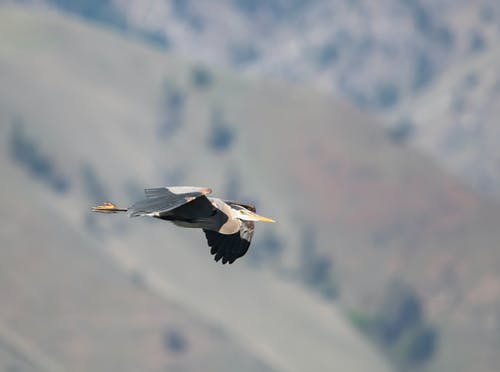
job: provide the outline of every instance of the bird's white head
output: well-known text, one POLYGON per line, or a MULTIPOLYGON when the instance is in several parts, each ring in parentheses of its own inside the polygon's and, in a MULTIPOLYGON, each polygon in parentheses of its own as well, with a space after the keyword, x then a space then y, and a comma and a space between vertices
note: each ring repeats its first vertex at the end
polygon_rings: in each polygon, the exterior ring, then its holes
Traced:
POLYGON ((234 217, 240 219, 240 220, 251 221, 271 222, 272 223, 276 222, 275 220, 262 216, 261 216, 254 212, 239 205, 234 205, 230 206, 232 207, 234 217))

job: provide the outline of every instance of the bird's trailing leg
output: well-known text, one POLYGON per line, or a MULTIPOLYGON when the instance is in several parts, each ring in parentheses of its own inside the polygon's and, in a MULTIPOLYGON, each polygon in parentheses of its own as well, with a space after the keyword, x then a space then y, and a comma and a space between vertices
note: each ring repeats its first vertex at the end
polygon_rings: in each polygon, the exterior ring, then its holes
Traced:
POLYGON ((122 212, 126 212, 129 210, 126 208, 120 208, 115 205, 114 204, 109 202, 106 202, 102 205, 100 205, 92 208, 93 213, 94 212, 103 213, 113 213, 122 212))

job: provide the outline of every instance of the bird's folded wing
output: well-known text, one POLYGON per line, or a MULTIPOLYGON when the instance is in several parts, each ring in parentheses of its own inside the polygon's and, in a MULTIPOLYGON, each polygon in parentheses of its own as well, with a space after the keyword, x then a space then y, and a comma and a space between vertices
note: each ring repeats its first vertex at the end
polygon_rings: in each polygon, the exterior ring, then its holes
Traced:
POLYGON ((145 215, 156 216, 175 209, 188 203, 211 192, 210 188, 192 187, 182 187, 176 187, 147 189, 145 190, 146 198, 133 204, 128 210, 130 217, 142 216, 145 215))

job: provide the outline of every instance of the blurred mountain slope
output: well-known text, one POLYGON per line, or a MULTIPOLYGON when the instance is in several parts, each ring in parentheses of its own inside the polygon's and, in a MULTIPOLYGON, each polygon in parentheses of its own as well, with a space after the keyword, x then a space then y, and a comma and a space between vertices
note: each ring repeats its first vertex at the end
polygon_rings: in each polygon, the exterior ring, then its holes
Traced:
MULTIPOLYGON (((413 284, 424 299, 426 309, 440 331, 439 351, 434 366, 436 371, 476 368, 493 372, 499 343, 497 332, 500 321, 497 314, 500 307, 500 277, 497 271, 500 260, 498 222, 500 218, 498 204, 476 194, 423 156, 392 140, 364 115, 355 113, 348 107, 310 92, 289 89, 287 96, 267 85, 244 97, 239 115, 248 137, 259 141, 259 151, 250 155, 266 168, 265 179, 272 179, 277 163, 281 177, 275 177, 277 194, 288 195, 299 212, 293 215, 304 225, 312 226, 318 250, 334 258, 342 287, 341 299, 346 303, 357 302, 362 298, 377 302, 378 289, 393 278, 403 278, 413 284), (277 129, 276 118, 267 114, 273 107, 284 124, 277 129), (274 132, 284 133, 278 146, 274 132), (262 125, 262 131, 255 131, 256 122, 262 125), (293 197, 291 189, 300 191, 293 197), (301 107, 297 112, 289 107, 301 107), (477 349, 470 342, 476 340, 477 349)), ((297 228, 296 241, 300 242, 302 229, 297 228)), ((272 202, 269 198, 264 205, 272 202)))
MULTIPOLYGON (((499 278, 495 268, 498 264, 497 207, 446 175, 426 158, 396 146, 413 139, 449 170, 485 192, 497 193, 497 156, 495 116, 498 55, 499 3, 495 1, 406 1, 390 0, 374 3, 365 1, 253 2, 227 1, 116 1, 112 2, 130 24, 140 29, 159 32, 167 37, 171 50, 206 61, 226 64, 260 75, 308 82, 340 93, 360 107, 371 112, 398 112, 392 123, 402 123, 402 129, 387 132, 392 145, 380 130, 368 128, 369 120, 349 108, 309 91, 268 84, 238 94, 221 92, 226 106, 221 114, 222 120, 238 126, 240 135, 235 136, 258 144, 258 151, 250 147, 238 160, 248 170, 256 160, 265 180, 275 179, 274 192, 295 201, 294 207, 280 207, 289 215, 297 216, 294 227, 279 233, 292 254, 282 258, 290 271, 301 266, 308 225, 315 226, 316 244, 335 261, 344 286, 343 301, 349 302, 349 297, 370 295, 392 276, 401 276, 416 285, 434 319, 442 326, 446 323, 459 334, 442 332, 441 355, 451 363, 450 369, 496 365, 499 278), (385 269, 359 276, 360 269, 370 265, 385 269), (482 340, 476 350, 470 349, 468 338, 482 340), (287 122, 286 128, 278 127, 284 141, 276 141, 277 124, 287 122), (451 103, 445 100, 451 87, 454 93, 451 103), (308 107, 296 112, 289 107, 308 107), (277 163, 281 177, 275 177, 277 163), (283 98, 283 89, 291 92, 283 98)), ((239 183, 257 191, 259 183, 252 174, 240 174, 239 183)), ((274 198, 271 192, 260 191, 262 205, 271 206, 274 198)), ((219 171, 218 176, 225 177, 234 171, 219 171)), ((231 170, 239 167, 230 163, 231 170)))
POLYGON ((280 276, 300 282, 309 260, 334 263, 344 306, 362 308, 376 300, 388 281, 395 277, 411 282, 422 298, 426 314, 439 328, 440 343, 429 370, 469 370, 494 371, 498 356, 499 258, 498 206, 478 196, 424 157, 395 142, 370 119, 347 104, 305 88, 269 82, 255 82, 187 63, 116 36, 48 13, 6 12, 2 24, 1 63, 3 88, 0 97, 5 150, 35 141, 43 166, 6 151, 6 163, 33 174, 33 186, 44 190, 44 198, 56 193, 58 213, 77 230, 106 240, 101 245, 122 266, 142 273, 155 291, 177 301, 211 322, 222 326, 227 333, 272 366, 286 370, 323 367, 333 360, 349 370, 386 367, 329 306, 315 297, 316 286, 307 293, 301 285, 283 283, 267 271, 248 267, 258 256, 267 235, 275 233, 282 248, 271 261, 266 254, 259 265, 272 267, 280 276), (256 201, 260 212, 280 221, 274 226, 258 225, 254 243, 246 258, 228 269, 212 263, 201 233, 177 229, 167 224, 88 215, 88 205, 108 199, 123 205, 142 195, 141 188, 166 184, 191 184, 212 186, 218 195, 256 201))
MULTIPOLYGON (((372 113, 389 114, 388 125, 406 138, 419 137, 414 143, 480 191, 498 197, 500 192, 495 165, 499 155, 496 149, 477 138, 477 126, 482 125, 481 132, 492 132, 496 129, 487 123, 489 117, 495 117, 494 104, 470 105, 464 108, 463 97, 455 95, 452 111, 453 121, 448 127, 445 141, 439 129, 428 131, 428 127, 443 127, 434 119, 422 124, 421 106, 408 108, 418 96, 433 96, 433 86, 456 65, 467 66, 475 58, 496 49, 500 39, 500 2, 493 0, 466 1, 430 0, 382 0, 377 2, 344 0, 285 1, 279 0, 262 1, 210 0, 199 2, 188 0, 118 0, 96 1, 61 0, 23 0, 37 5, 44 4, 116 27, 124 34, 135 34, 153 44, 200 61, 234 68, 257 76, 303 82, 346 97, 357 106, 372 113), (482 124, 463 124, 463 120, 472 121, 482 124), (464 141, 469 143, 461 156, 464 141), (460 118, 466 109, 466 118, 460 118)), ((496 102, 495 96, 484 91, 481 96, 496 102)), ((423 98, 424 103, 435 100, 423 98)), ((475 90, 483 89, 482 83, 475 90)))
MULTIPOLYGON (((89 214, 89 206, 106 198, 125 204, 142 194, 141 187, 175 183, 207 184, 223 192, 226 176, 246 154, 220 153, 220 139, 211 140, 211 126, 223 132, 234 128, 226 123, 226 99, 229 94, 246 88, 246 84, 229 76, 216 74, 221 87, 205 98, 204 88, 190 85, 193 67, 138 44, 52 13, 34 12, 5 8, 0 13, 0 72, 1 76, 0 109, 2 152, 0 156, 3 172, 10 175, 2 191, 2 262, 5 266, 4 274, 19 287, 4 286, 5 297, 23 296, 4 309, 3 321, 60 364, 76 370, 107 370, 111 368, 156 370, 168 365, 183 371, 201 366, 210 370, 235 370, 268 370, 324 370, 333 366, 354 371, 361 370, 388 371, 386 363, 358 333, 353 330, 335 308, 294 283, 286 283, 267 272, 247 267, 244 263, 222 268, 211 260, 202 232, 179 230, 168 224, 89 214), (161 349, 166 325, 173 318, 189 344, 184 356, 171 357, 161 349), (172 103, 185 99, 182 126, 175 132, 175 125, 165 120, 173 115, 172 103), (49 298, 39 298, 37 288, 48 293, 49 298), (226 166, 215 169, 222 157, 226 166), (48 311, 40 315, 35 304, 48 311), (24 235, 19 229, 32 227, 24 235)), ((253 165, 246 169, 258 181, 259 170, 253 165)), ((237 132, 238 148, 247 149, 247 144, 237 132)))
POLYGON ((3 212, 0 216, 2 243, 0 292, 5 301, 0 312, 2 345, 7 345, 7 355, 20 357, 21 361, 13 361, 5 367, 26 370, 22 361, 41 371, 61 371, 70 369, 75 371, 100 370, 147 371, 198 369, 232 370, 230 364, 238 362, 242 369, 250 371, 272 370, 255 357, 245 351, 219 330, 189 313, 186 309, 150 291, 137 274, 124 272, 90 239, 79 231, 75 231, 59 212, 58 200, 32 187, 30 179, 2 161, 2 169, 10 175, 3 183, 4 191, 0 197, 3 212))
POLYGON ((457 63, 439 79, 418 99, 403 105, 395 117, 410 118, 415 131, 410 141, 434 156, 447 168, 451 170, 483 193, 498 197, 500 181, 499 174, 500 155, 497 144, 500 138, 500 129, 497 122, 500 112, 500 72, 498 68, 500 64, 500 48, 491 46, 487 51, 457 63))
MULTIPOLYGON (((455 62, 499 41, 496 29, 500 21, 500 9, 497 2, 489 0, 474 1, 384 0, 378 2, 341 0, 285 1, 280 0, 264 1, 212 0, 201 2, 186 0, 149 0, 145 1, 113 0, 116 11, 130 25, 139 29, 157 32, 167 37, 171 50, 208 62, 229 65, 243 70, 256 72, 263 75, 307 82, 344 95, 361 107, 373 110, 385 110, 395 108, 401 99, 417 94, 455 62)), ((72 0, 61 2, 71 4, 72 0)))

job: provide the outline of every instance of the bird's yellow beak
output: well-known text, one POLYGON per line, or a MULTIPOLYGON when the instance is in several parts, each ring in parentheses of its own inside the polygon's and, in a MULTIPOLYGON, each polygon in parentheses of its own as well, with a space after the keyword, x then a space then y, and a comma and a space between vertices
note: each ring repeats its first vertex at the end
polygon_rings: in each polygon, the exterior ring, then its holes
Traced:
POLYGON ((258 221, 265 222, 275 223, 276 221, 272 219, 262 216, 255 214, 255 218, 256 217, 258 221))

